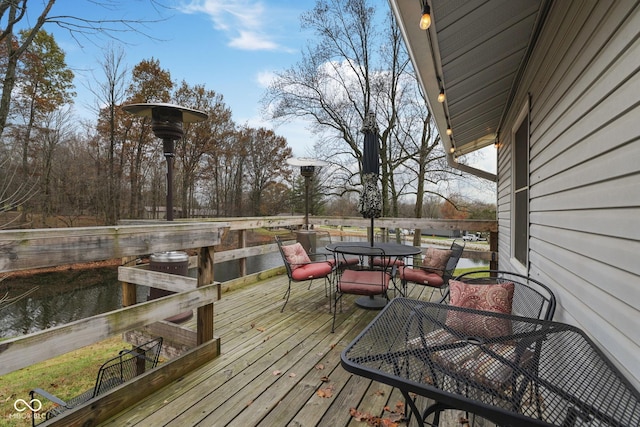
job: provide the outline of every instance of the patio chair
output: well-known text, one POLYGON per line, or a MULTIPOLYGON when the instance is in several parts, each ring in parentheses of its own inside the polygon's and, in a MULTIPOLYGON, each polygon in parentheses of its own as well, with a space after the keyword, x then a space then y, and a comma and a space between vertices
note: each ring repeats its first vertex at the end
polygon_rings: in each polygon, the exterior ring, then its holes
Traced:
POLYGON ((327 281, 332 285, 332 274, 334 270, 333 258, 329 254, 318 253, 308 255, 300 243, 285 244, 279 236, 274 236, 285 266, 288 278, 288 286, 284 296, 285 302, 281 309, 282 313, 288 301, 291 291, 292 282, 300 282, 309 281, 309 290, 313 279, 323 279, 325 283, 325 295, 330 296, 327 292, 328 287, 327 281))
MULTIPOLYGON (((54 395, 40 388, 33 389, 29 392, 32 401, 36 393, 57 405, 45 413, 45 420, 49 420, 94 398, 109 391, 114 388, 157 366, 163 339, 158 337, 130 350, 123 350, 115 357, 107 361, 99 368, 94 387, 79 395, 65 401, 54 395)), ((36 413, 32 410, 32 425, 36 426, 36 413)))
POLYGON ((334 248, 335 265, 343 265, 336 273, 336 285, 332 329, 332 334, 335 330, 335 323, 338 301, 342 312, 342 295, 351 294, 372 298, 376 296, 384 296, 387 301, 389 300, 387 292, 396 268, 390 262, 379 266, 374 266, 372 261, 374 257, 385 258, 384 249, 372 247, 363 242, 363 246, 338 246, 334 248), (361 263, 355 264, 346 261, 346 259, 355 255, 359 256, 361 263))
MULTIPOLYGON (((465 273, 451 280, 440 302, 477 310, 494 311, 542 320, 552 320, 556 306, 556 299, 550 288, 536 280, 520 274, 497 270, 480 270, 465 273), (490 288, 497 285, 495 291, 490 288)), ((523 352, 523 356, 520 363, 526 364, 533 370, 537 370, 537 355, 540 349, 541 341, 536 339, 534 344, 523 352)), ((520 402, 527 391, 527 384, 523 383, 516 387, 503 387, 513 393, 512 402, 520 402)), ((433 425, 438 425, 441 412, 454 407, 438 402, 424 417, 434 413, 433 425)), ((447 318, 447 322, 454 327, 464 327, 464 316, 453 316, 447 318)), ((498 324, 485 325, 485 328, 496 328, 505 327, 510 328, 510 324, 502 322, 498 324)), ((505 375, 503 384, 517 384, 516 378, 505 375)), ((539 404, 539 399, 534 399, 538 405, 536 409, 539 413, 543 410, 539 404)), ((539 396, 538 390, 534 388, 530 393, 534 396, 539 396)), ((501 378, 496 374, 501 372, 496 366, 494 374, 496 378, 501 378)), ((490 334, 494 329, 487 329, 485 332, 490 334)), ((503 364, 499 369, 505 369, 503 364)))
POLYGON ((435 290, 439 289, 442 295, 444 290, 448 285, 449 281, 453 276, 455 270, 464 250, 465 245, 465 241, 454 240, 449 249, 427 248, 421 265, 407 266, 398 268, 402 288, 405 295, 407 291, 407 286, 409 282, 424 286, 428 286, 433 288, 429 298, 431 299, 435 290))

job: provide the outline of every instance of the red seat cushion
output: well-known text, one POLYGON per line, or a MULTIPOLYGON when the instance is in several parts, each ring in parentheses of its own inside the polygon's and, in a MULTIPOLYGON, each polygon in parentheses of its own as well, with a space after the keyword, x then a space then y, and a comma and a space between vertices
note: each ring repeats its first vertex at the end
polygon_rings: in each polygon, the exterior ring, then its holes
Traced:
POLYGON ((361 270, 345 270, 338 282, 338 288, 341 292, 360 295, 379 295, 385 292, 388 288, 388 283, 391 278, 389 274, 381 271, 361 270))
POLYGON ((404 267, 399 268, 401 280, 410 282, 414 282, 419 284, 426 285, 434 287, 439 287, 443 286, 444 282, 442 275, 433 272, 429 272, 418 268, 404 267))
POLYGON ((330 262, 314 262, 299 266, 294 270, 292 270, 292 279, 297 280, 307 280, 311 279, 324 277, 331 273, 333 268, 330 262))

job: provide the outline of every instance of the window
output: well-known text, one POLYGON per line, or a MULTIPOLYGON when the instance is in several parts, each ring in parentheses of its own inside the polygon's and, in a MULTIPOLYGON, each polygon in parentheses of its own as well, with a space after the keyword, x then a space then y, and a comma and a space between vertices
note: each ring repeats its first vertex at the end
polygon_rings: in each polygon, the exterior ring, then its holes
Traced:
POLYGON ((522 265, 527 266, 528 258, 529 213, 529 124, 528 103, 521 114, 514 130, 513 141, 513 167, 514 201, 512 209, 513 227, 513 255, 522 265))

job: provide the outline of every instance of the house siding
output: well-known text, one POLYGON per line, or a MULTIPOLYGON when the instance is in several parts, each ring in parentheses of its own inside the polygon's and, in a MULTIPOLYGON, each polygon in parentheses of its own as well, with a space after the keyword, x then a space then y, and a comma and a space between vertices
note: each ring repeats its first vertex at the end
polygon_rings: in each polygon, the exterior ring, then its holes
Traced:
POLYGON ((502 129, 498 157, 498 208, 500 269, 524 271, 552 287, 560 303, 554 319, 576 325, 585 330, 615 362, 636 387, 640 387, 640 194, 640 8, 638 2, 555 1, 502 129), (511 130, 518 114, 530 98, 530 213, 528 267, 513 261, 511 229, 512 211, 512 157, 511 130))

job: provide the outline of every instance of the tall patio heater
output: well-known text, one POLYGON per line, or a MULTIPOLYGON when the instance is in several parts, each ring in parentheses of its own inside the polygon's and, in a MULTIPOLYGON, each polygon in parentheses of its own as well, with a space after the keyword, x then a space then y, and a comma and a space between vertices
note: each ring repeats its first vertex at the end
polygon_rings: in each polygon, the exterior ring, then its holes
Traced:
MULTIPOLYGON (((175 156, 175 142, 183 137, 183 123, 194 123, 206 120, 209 116, 204 112, 168 103, 141 103, 122 106, 123 111, 139 116, 151 118, 151 124, 154 135, 163 140, 163 151, 167 164, 166 221, 173 221, 173 160, 175 156)), ((178 251, 170 251, 151 254, 150 259, 150 270, 159 271, 171 274, 188 275, 188 256, 186 252, 178 251)), ((164 319, 176 323, 181 323, 191 318, 193 312, 189 310, 164 319)), ((156 299, 174 293, 170 291, 151 287, 149 291, 149 299, 156 299)))
POLYGON ((305 215, 304 230, 299 230, 297 233, 297 241, 300 242, 307 252, 315 252, 316 245, 315 242, 315 232, 309 230, 309 225, 308 221, 309 217, 309 194, 311 178, 313 177, 316 167, 328 166, 327 162, 321 160, 310 158, 290 158, 286 160, 289 165, 300 167, 301 174, 305 179, 305 215))
POLYGON ((207 119, 208 115, 204 112, 172 104, 164 103, 141 103, 126 105, 121 108, 125 111, 138 116, 151 118, 151 124, 154 135, 163 140, 163 151, 167 164, 167 184, 166 207, 166 217, 167 221, 173 221, 173 159, 175 155, 175 141, 181 139, 183 135, 183 123, 193 123, 203 121, 207 119))

